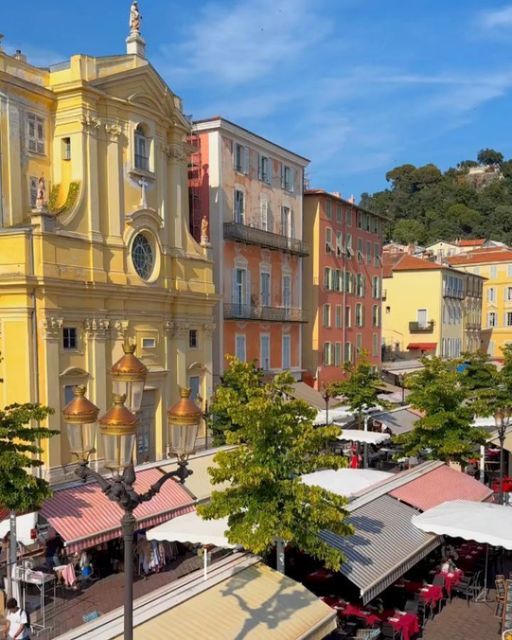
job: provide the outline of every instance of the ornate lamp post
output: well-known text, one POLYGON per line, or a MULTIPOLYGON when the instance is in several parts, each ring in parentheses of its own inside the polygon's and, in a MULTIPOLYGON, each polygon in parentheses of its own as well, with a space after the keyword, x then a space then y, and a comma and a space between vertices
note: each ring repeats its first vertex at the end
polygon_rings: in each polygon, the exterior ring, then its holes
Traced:
POLYGON ((508 409, 498 409, 495 414, 495 419, 498 432, 498 436, 500 447, 499 481, 499 504, 504 504, 504 494, 503 490, 504 472, 504 442, 510 416, 510 413, 508 409))
POLYGON ((126 406, 128 410, 135 414, 140 410, 144 386, 148 371, 144 364, 134 355, 135 349, 135 345, 123 344, 124 356, 112 366, 111 373, 113 384, 113 392, 120 395, 126 395, 126 406))
MULTIPOLYGON (((98 483, 107 497, 121 506, 124 511, 121 521, 124 541, 125 596, 124 603, 124 640, 133 640, 133 536, 136 522, 133 512, 138 505, 149 500, 158 493, 165 482, 174 477, 181 483, 192 473, 187 467, 188 457, 194 450, 201 419, 201 411, 190 398, 190 389, 180 389, 180 400, 168 410, 169 443, 171 451, 178 456, 178 469, 165 474, 143 494, 138 494, 133 487, 136 477, 133 461, 137 421, 135 415, 124 406, 125 395, 114 394, 114 405, 104 416, 99 419, 100 431, 103 437, 105 454, 105 467, 112 471, 112 478, 106 478, 89 468, 88 459, 94 447, 98 409, 85 398, 85 388, 75 390, 75 397, 63 410, 73 452, 78 457, 79 463, 77 473, 82 480, 93 479, 98 483)), ((137 395, 132 393, 132 401, 137 395)))

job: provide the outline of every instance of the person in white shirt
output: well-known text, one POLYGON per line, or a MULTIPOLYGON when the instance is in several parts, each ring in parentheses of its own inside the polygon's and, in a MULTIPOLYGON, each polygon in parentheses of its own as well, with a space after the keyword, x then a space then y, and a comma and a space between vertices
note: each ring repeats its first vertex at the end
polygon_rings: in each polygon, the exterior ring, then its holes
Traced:
POLYGON ((453 571, 456 568, 454 563, 453 562, 450 558, 444 558, 441 567, 441 572, 444 573, 449 573, 453 571))
POLYGON ((11 598, 6 603, 7 614, 6 619, 7 624, 6 626, 7 636, 8 640, 28 640, 30 637, 30 631, 28 627, 28 618, 26 612, 18 607, 17 599, 11 598))

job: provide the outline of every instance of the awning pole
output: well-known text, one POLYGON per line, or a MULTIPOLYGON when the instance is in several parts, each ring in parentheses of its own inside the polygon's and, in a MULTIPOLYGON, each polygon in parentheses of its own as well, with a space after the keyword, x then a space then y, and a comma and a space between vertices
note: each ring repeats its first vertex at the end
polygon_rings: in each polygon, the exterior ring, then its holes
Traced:
POLYGON ((488 594, 488 587, 487 589, 488 581, 488 566, 489 546, 487 542, 486 547, 485 563, 484 574, 484 585, 482 589, 479 594, 475 598, 475 602, 488 602, 487 596, 488 594))
POLYGON ((480 448, 479 470, 479 476, 480 482, 485 483, 485 445, 481 445, 480 448))

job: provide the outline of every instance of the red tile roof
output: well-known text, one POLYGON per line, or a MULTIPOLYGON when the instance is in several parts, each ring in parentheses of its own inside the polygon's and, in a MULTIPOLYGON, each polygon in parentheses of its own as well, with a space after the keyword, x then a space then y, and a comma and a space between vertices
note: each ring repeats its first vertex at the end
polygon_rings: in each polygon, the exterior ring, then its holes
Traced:
POLYGON ((460 239, 454 242, 455 245, 461 247, 480 247, 487 241, 484 239, 460 239))
POLYGON ((497 250, 473 251, 464 255, 459 255, 448 258, 448 263, 453 266, 462 265, 467 265, 487 263, 508 262, 512 262, 512 250, 505 249, 501 250, 497 250))
POLYGON ((492 490, 468 475, 446 466, 442 466, 390 492, 391 496, 416 508, 425 511, 446 501, 458 499, 476 501, 483 501, 492 494, 492 490))
POLYGON ((423 342, 417 342, 413 343, 409 343, 406 348, 409 350, 419 350, 424 351, 435 350, 437 343, 423 342))
MULTIPOLYGON (((123 514, 121 507, 111 501, 103 492, 98 484, 92 483, 56 491, 50 499, 45 502, 40 512, 63 538, 67 549, 72 552, 111 540, 121 535, 121 526, 120 521, 123 514)), ((150 501, 144 502, 135 509, 134 514, 139 528, 149 528, 194 510, 192 497, 181 485, 171 479, 165 483, 159 493, 150 501)), ((141 493, 145 492, 163 476, 158 467, 138 472, 134 488, 141 493)))
POLYGON ((408 254, 405 254, 393 267, 393 271, 420 270, 439 270, 443 268, 443 265, 428 260, 415 257, 408 254))

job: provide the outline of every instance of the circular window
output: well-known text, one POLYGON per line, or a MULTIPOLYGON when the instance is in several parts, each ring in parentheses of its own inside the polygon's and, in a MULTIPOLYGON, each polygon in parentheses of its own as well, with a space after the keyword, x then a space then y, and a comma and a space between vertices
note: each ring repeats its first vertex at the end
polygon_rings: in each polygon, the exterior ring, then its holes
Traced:
POLYGON ((131 254, 134 267, 137 273, 142 279, 147 280, 151 277, 155 264, 155 256, 153 248, 147 237, 143 234, 138 234, 133 241, 131 254))

